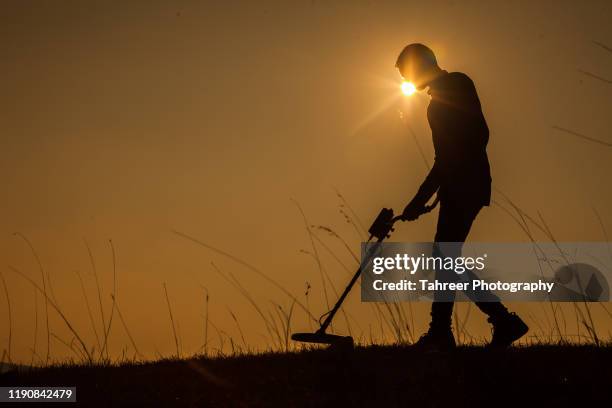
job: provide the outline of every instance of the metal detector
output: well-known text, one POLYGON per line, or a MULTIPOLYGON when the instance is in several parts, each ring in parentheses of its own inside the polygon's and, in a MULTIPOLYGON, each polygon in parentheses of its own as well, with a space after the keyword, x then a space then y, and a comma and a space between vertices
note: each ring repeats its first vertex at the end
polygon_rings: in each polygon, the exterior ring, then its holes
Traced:
MULTIPOLYGON (((393 226, 395 222, 403 218, 400 216, 394 216, 392 209, 387 208, 383 208, 380 212, 368 231, 370 235, 367 244, 374 238, 378 239, 370 246, 368 251, 359 267, 342 294, 332 309, 320 317, 320 321, 326 315, 325 321, 320 322, 320 327, 315 333, 294 333, 291 337, 292 340, 302 342, 324 344, 352 348, 354 339, 350 336, 344 336, 325 333, 343 302, 349 293, 363 270, 369 263, 384 239, 390 237, 390 233, 394 230, 393 226)), ((425 207, 423 213, 431 212, 438 202, 437 198, 431 205, 425 207)))

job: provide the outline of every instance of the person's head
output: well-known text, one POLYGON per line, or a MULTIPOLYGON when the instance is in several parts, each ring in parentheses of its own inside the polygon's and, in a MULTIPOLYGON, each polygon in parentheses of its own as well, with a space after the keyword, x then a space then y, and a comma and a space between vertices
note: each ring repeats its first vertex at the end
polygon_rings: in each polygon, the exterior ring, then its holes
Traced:
POLYGON ((425 88, 441 71, 437 63, 436 57, 431 49, 424 45, 419 43, 413 43, 405 47, 399 55, 396 63, 396 67, 399 71, 401 75, 405 80, 414 84, 417 89, 421 90, 425 88))

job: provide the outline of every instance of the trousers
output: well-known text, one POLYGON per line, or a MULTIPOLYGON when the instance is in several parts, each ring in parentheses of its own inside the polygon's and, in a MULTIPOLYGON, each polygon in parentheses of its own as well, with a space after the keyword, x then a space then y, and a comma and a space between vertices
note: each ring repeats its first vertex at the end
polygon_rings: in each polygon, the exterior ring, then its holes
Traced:
MULTIPOLYGON (((456 202, 441 202, 440 207, 435 238, 434 251, 434 256, 453 257, 461 256, 462 247, 468 235, 474 221, 483 206, 456 202)), ((451 327, 451 320, 455 297, 455 291, 435 292, 431 313, 431 328, 437 328, 446 329, 451 327)), ((493 319, 508 313, 507 309, 501 304, 495 295, 490 294, 492 301, 474 301, 475 305, 483 312, 493 319)), ((455 272, 436 270, 436 280, 445 282, 456 278, 455 272)), ((464 273, 472 274, 472 279, 474 278, 473 273, 469 271, 464 273)), ((466 293, 471 299, 470 294, 466 293)))

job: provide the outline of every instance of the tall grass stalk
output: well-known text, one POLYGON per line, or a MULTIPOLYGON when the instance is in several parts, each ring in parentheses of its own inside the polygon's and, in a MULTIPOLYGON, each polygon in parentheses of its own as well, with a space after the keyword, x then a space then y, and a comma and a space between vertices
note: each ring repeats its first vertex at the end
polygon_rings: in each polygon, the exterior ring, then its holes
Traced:
MULTIPOLYGON (((591 310, 589 303, 583 294, 583 303, 588 319, 588 323, 583 316, 582 322, 585 327, 592 337, 592 339, 596 345, 600 345, 600 341, 598 337, 596 328, 595 323, 592 317, 591 310)), ((557 248, 560 254, 564 259, 568 266, 570 262, 563 250, 559 247, 558 243, 548 225, 545 221, 541 213, 538 210, 538 216, 548 235, 551 240, 557 248)), ((583 289, 584 288, 580 287, 580 293, 584 293, 583 289)), ((576 306, 578 310, 579 309, 575 302, 573 302, 576 306)), ((578 281, 578 282, 580 286, 580 281, 578 281)))
POLYGON ((204 313, 204 341, 203 345, 204 355, 208 355, 208 337, 209 315, 209 293, 207 288, 204 288, 205 293, 204 300, 205 298, 204 313))
MULTIPOLYGON (((508 213, 524 231, 532 242, 536 246, 534 237, 529 230, 527 222, 528 221, 539 229, 557 248, 561 257, 563 258, 565 263, 569 265, 570 261, 560 247, 551 230, 540 212, 538 212, 538 220, 534 219, 521 209, 505 194, 496 188, 495 190, 509 203, 517 214, 518 218, 513 215, 508 209, 498 204, 498 206, 508 213)), ((593 343, 599 346, 600 342, 588 302, 583 298, 583 306, 586 312, 586 318, 576 302, 572 302, 576 319, 576 327, 579 332, 582 325, 587 331, 593 343)), ((563 335, 561 332, 557 316, 557 311, 551 300, 551 308, 557 331, 559 337, 563 342, 563 335)))
MULTIPOLYGON (((542 251, 540 247, 539 247, 533 234, 529 227, 528 220, 530 220, 538 229, 542 229, 540 225, 537 223, 523 211, 505 194, 496 187, 495 191, 500 194, 513 209, 516 215, 496 200, 492 200, 493 204, 502 210, 512 218, 515 222, 523 231, 534 247, 534 252, 538 250, 542 251)), ((549 297, 549 303, 555 324, 555 328, 561 340, 563 338, 557 316, 557 312, 553 303, 549 297)), ((543 274, 539 259, 538 264, 540 269, 540 273, 543 274)))
POLYGON ((329 297, 327 292, 327 288, 322 264, 312 235, 313 235, 308 222, 305 214, 303 210, 299 204, 296 200, 292 199, 292 201, 298 209, 303 219, 305 229, 306 229, 311 246, 312 250, 313 256, 317 264, 321 280, 322 287, 326 304, 328 311, 330 308, 330 304, 329 297))
POLYGON ((36 351, 37 346, 38 320, 38 293, 36 289, 34 289, 34 335, 32 351, 32 356, 30 364, 30 366, 34 366, 34 359, 37 354, 36 351))
MULTIPOLYGON (((334 294, 335 298, 339 298, 339 294, 329 274, 325 269, 321 267, 320 271, 324 271, 324 277, 329 284, 334 294)), ((344 318, 347 329, 350 335, 351 328, 349 320, 346 311, 343 307, 340 312, 344 318)), ((318 254, 314 254, 311 252, 305 250, 301 250, 300 252, 310 256, 314 259, 320 264, 320 258, 318 258, 318 254)), ((334 325, 330 324, 330 331, 334 332, 333 331, 333 326, 334 325)), ((322 320, 323 316, 327 315, 327 311, 324 315, 319 318, 319 322, 322 320)), ((328 312, 332 308, 328 305, 328 312)))
POLYGON ((180 352, 178 339, 175 324, 171 306, 170 303, 166 284, 164 281, 163 285, 165 297, 169 313, 170 320, 175 344, 176 348, 176 358, 180 358, 180 352))
POLYGON ((90 304, 84 284, 80 273, 77 269, 75 272, 78 278, 81 288, 85 303, 86 308, 92 329, 94 333, 96 340, 97 346, 100 351, 102 347, 100 340, 96 327, 91 309, 90 304))
MULTIPOLYGON (((308 310, 310 310, 309 295, 311 287, 310 283, 307 280, 305 283, 305 294, 304 292, 305 299, 305 303, 308 310)), ((312 320, 308 319, 307 320, 307 324, 308 324, 311 331, 313 330, 312 320)))
POLYGON ((30 249, 34 256, 38 264, 41 275, 43 291, 43 293, 45 300, 45 319, 47 339, 47 346, 46 351, 45 364, 49 363, 50 353, 50 335, 49 316, 48 307, 47 284, 47 277, 45 276, 45 272, 37 253, 34 248, 32 244, 26 236, 19 232, 14 233, 14 235, 19 237, 24 240, 30 249))
POLYGON ((115 300, 117 296, 117 285, 116 262, 116 252, 112 240, 109 240, 109 244, 111 251, 112 257, 113 279, 113 292, 111 298, 112 302, 110 315, 107 327, 105 328, 104 337, 104 343, 100 352, 100 359, 102 356, 105 353, 107 361, 109 359, 108 350, 108 341, 112 324, 115 307, 115 300))
MULTIPOLYGON (((269 320, 261 308, 257 303, 249 292, 231 272, 226 276, 215 263, 211 262, 213 269, 218 274, 239 292, 247 301, 253 308, 260 317, 264 324, 271 341, 274 341, 275 333, 271 324, 269 320)), ((281 340, 278 337, 279 345, 281 340)))
MULTIPOLYGON (((97 291, 99 308, 101 317, 102 330, 102 334, 106 333, 105 332, 106 324, 103 305, 102 300, 102 292, 98 276, 96 265, 93 254, 87 240, 83 238, 84 243, 87 249, 95 281, 97 291)), ((102 352, 102 350, 99 351, 102 352)))
POLYGON ((339 199, 341 208, 345 208, 350 212, 351 222, 356 221, 356 225, 361 232, 359 235, 362 239, 365 238, 365 234, 367 230, 362 222, 360 218, 346 199, 340 192, 337 188, 334 188, 336 195, 339 199))
MULTIPOLYGON (((89 362, 92 363, 93 359, 85 343, 81 337, 55 302, 51 300, 44 290, 39 285, 26 275, 14 267, 9 266, 9 268, 27 281, 43 294, 48 303, 58 314, 75 337, 79 343, 89 362)), ((49 334, 49 338, 51 337, 49 334)))
POLYGON ((70 343, 64 340, 54 333, 52 331, 51 336, 51 338, 56 340, 70 350, 76 355, 78 359, 77 361, 82 360, 87 360, 87 354, 84 353, 82 349, 76 348, 75 348, 73 339, 70 343))
POLYGON ((0 271, 0 280, 2 281, 3 287, 7 302, 9 327, 8 338, 8 360, 10 364, 12 361, 11 355, 12 341, 12 334, 13 321, 12 316, 11 303, 7 284, 3 274, 0 271))
POLYGON ((309 317, 316 321, 316 317, 312 314, 298 298, 275 280, 271 278, 259 269, 239 258, 233 255, 205 243, 193 237, 175 230, 172 230, 173 233, 196 244, 208 249, 216 253, 226 257, 243 266, 255 273, 272 285, 281 291, 295 302, 309 317))
POLYGON ((236 316, 231 309, 231 308, 228 307, 228 311, 230 315, 235 323, 239 332, 243 344, 246 351, 248 348, 248 346, 243 332, 240 324, 236 316))
POLYGON ((117 300, 114 295, 111 295, 113 301, 115 305, 116 311, 117 309, 117 314, 128 337, 132 346, 134 349, 137 356, 143 357, 143 356, 140 352, 130 331, 127 325, 119 307, 117 300))

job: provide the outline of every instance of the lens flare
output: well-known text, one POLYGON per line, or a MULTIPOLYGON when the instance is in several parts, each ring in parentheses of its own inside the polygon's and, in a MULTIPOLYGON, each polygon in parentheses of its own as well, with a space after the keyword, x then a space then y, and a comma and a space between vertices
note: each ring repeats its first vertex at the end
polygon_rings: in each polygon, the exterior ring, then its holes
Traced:
POLYGON ((409 96, 415 93, 416 92, 416 88, 413 83, 407 82, 403 82, 401 86, 402 93, 407 96, 409 96))

